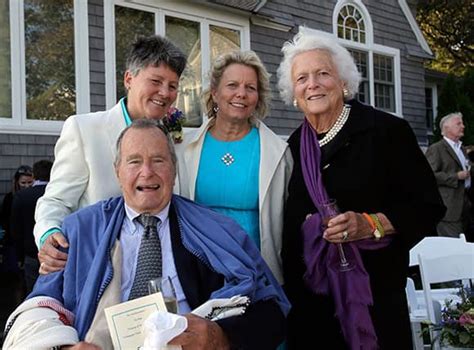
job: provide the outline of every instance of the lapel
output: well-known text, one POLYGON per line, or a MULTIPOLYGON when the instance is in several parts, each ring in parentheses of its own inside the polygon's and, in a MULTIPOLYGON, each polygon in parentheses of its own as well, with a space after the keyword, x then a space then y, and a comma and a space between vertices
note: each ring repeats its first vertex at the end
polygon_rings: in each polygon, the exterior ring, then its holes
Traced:
POLYGON ((263 122, 257 121, 256 127, 258 127, 260 139, 260 153, 259 176, 259 208, 260 212, 265 198, 264 197, 269 187, 274 174, 280 161, 283 156, 285 151, 288 146, 287 143, 282 140, 269 129, 263 122))
POLYGON ((184 151, 184 157, 186 170, 185 175, 186 173, 189 179, 195 179, 192 181, 187 181, 189 189, 189 195, 191 199, 195 199, 195 187, 199 165, 201 153, 204 141, 205 135, 207 131, 212 125, 211 123, 215 119, 208 119, 195 133, 189 143, 185 146, 184 151))
POLYGON ((464 169, 463 164, 462 166, 461 162, 453 149, 445 139, 443 137, 442 142, 442 144, 447 154, 458 164, 461 169, 464 169))
POLYGON ((170 231, 173 255, 175 265, 180 282, 188 303, 192 309, 193 309, 200 305, 201 301, 198 288, 198 276, 199 274, 194 256, 186 250, 182 243, 180 230, 175 209, 172 203, 171 204, 169 214, 170 231))
POLYGON ((104 117, 105 120, 104 125, 106 135, 107 135, 109 147, 111 148, 112 153, 115 158, 116 150, 116 145, 117 139, 122 130, 126 128, 125 120, 121 108, 120 103, 118 103, 113 107, 107 111, 107 113, 104 117))

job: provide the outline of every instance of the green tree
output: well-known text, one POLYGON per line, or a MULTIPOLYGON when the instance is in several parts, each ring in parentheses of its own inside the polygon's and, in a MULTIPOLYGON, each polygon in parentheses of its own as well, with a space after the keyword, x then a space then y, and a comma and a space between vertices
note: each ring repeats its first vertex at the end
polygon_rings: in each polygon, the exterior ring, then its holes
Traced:
POLYGON ((469 67, 474 67, 473 59, 474 55, 474 35, 473 31, 474 25, 474 2, 471 0, 420 0, 418 3, 417 14, 416 18, 427 41, 435 56, 434 59, 427 63, 427 67, 436 70, 460 76, 466 73, 469 67))
POLYGON ((474 68, 469 68, 462 77, 456 77, 451 74, 444 82, 438 102, 438 115, 435 127, 435 142, 441 138, 439 127, 440 118, 450 113, 460 111, 463 115, 463 119, 465 126, 465 131, 463 141, 464 145, 474 145, 474 68))
POLYGON ((24 0, 25 35, 25 63, 27 106, 28 119, 53 120, 64 120, 75 111, 75 101, 76 97, 74 59, 74 23, 73 0, 58 1, 54 0, 24 0))

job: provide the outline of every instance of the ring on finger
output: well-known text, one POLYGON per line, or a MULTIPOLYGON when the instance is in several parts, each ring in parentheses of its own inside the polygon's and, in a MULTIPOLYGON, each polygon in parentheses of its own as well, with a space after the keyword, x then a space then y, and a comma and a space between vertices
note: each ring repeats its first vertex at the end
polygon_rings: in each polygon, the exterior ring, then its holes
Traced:
POLYGON ((347 240, 349 235, 348 231, 344 231, 342 234, 342 240, 345 241, 347 240))

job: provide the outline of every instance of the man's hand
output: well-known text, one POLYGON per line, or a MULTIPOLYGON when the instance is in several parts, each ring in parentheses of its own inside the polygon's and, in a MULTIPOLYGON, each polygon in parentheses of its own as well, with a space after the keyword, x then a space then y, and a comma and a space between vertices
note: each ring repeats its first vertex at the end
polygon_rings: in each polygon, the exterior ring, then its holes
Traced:
POLYGON ((184 350, 211 350, 215 349, 221 350, 230 349, 230 345, 227 337, 220 326, 215 322, 213 322, 190 313, 184 316, 188 319, 188 327, 184 332, 171 340, 168 344, 171 345, 181 345, 184 350))
POLYGON ((61 350, 100 350, 102 349, 98 346, 91 343, 87 343, 87 342, 82 341, 74 345, 61 346, 61 350))
POLYGON ((65 267, 67 258, 68 255, 58 249, 59 246, 64 248, 68 248, 68 243, 66 239, 63 234, 59 232, 55 232, 48 237, 41 248, 38 254, 38 257, 41 264, 40 265, 39 274, 46 274, 62 270, 65 267))
POLYGON ((457 174, 458 179, 460 180, 464 180, 470 177, 470 172, 466 170, 462 170, 464 171, 459 171, 457 174))

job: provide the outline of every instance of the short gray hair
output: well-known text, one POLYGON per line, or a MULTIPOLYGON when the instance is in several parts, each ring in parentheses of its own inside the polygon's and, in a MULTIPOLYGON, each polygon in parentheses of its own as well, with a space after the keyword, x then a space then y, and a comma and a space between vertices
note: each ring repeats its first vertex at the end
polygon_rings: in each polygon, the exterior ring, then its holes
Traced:
POLYGON ((257 80, 258 84, 257 89, 259 95, 254 117, 261 120, 266 117, 270 108, 271 93, 270 84, 270 76, 257 54, 253 51, 249 50, 250 51, 234 51, 223 54, 216 58, 210 72, 210 87, 203 92, 203 100, 204 108, 209 118, 215 117, 216 113, 214 110, 215 104, 212 98, 211 90, 217 89, 226 68, 232 64, 239 64, 253 68, 257 75, 257 80))
POLYGON ((347 99, 351 99, 357 94, 361 77, 353 58, 347 49, 337 43, 336 39, 329 38, 325 36, 300 31, 291 41, 285 42, 282 48, 283 55, 283 59, 277 71, 278 81, 278 87, 282 98, 286 104, 291 104, 294 98, 293 90, 293 86, 291 74, 294 57, 298 54, 317 49, 323 50, 329 53, 333 63, 337 70, 339 76, 346 84, 346 88, 348 91, 347 99))
POLYGON ((145 68, 151 65, 157 67, 161 64, 164 63, 180 77, 185 68, 187 60, 186 56, 176 45, 166 38, 156 35, 152 35, 147 37, 140 36, 132 45, 126 59, 126 68, 134 77, 138 74, 140 70, 145 68))
POLYGON ((131 129, 140 129, 140 130, 157 128, 166 136, 168 148, 170 153, 175 173, 176 173, 176 168, 177 158, 173 142, 170 136, 166 127, 162 124, 161 120, 157 120, 144 118, 140 118, 135 120, 121 132, 117 140, 116 145, 116 153, 115 157, 114 166, 116 167, 120 164, 121 160, 121 145, 125 134, 131 129))
POLYGON ((463 116, 461 112, 455 112, 448 114, 441 118, 439 126, 440 126, 440 130, 442 135, 444 136, 445 126, 448 121, 456 117, 463 118, 463 116))

